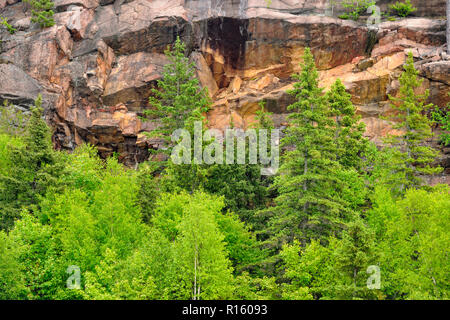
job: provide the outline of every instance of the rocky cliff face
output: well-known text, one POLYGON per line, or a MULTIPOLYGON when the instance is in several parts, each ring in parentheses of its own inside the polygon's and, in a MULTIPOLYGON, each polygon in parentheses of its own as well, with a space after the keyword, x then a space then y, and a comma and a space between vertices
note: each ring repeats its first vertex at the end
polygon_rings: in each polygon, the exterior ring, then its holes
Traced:
MULTIPOLYGON (((284 92, 292 86, 291 74, 297 71, 305 47, 311 47, 321 74, 321 85, 326 88, 337 78, 341 78, 353 96, 353 100, 367 125, 367 136, 376 142, 391 129, 379 116, 390 112, 386 94, 395 94, 399 85, 397 80, 407 52, 412 50, 417 61, 416 65, 424 79, 424 88, 431 91, 430 101, 442 107, 449 103, 450 63, 445 54, 445 20, 438 18, 445 15, 445 0, 413 1, 419 9, 414 18, 385 23, 369 28, 364 24, 330 17, 332 9, 326 0, 163 0, 56 0, 55 26, 42 30, 30 22, 30 10, 27 5, 16 0, 0 0, 0 12, 18 31, 13 36, 1 30, 0 69, 0 100, 7 99, 16 105, 27 108, 40 91, 44 96, 47 121, 55 128, 54 143, 57 148, 71 149, 85 141, 95 144, 104 157, 117 152, 123 162, 129 164, 144 160, 148 155, 147 148, 158 148, 158 142, 146 140, 142 132, 152 130, 151 124, 141 122, 137 116, 148 106, 148 97, 166 62, 163 51, 179 35, 188 46, 191 59, 196 63, 198 76, 202 85, 207 86, 215 104, 208 115, 209 125, 224 130, 233 119, 234 125, 246 128, 253 120, 258 101, 265 99, 277 125, 285 125, 286 106, 291 103, 291 98, 284 92)), ((380 0, 379 5, 384 6, 395 1, 380 0)), ((449 174, 450 164, 444 158, 445 165, 449 174)), ((336 7, 332 12, 339 12, 340 8, 336 7)))

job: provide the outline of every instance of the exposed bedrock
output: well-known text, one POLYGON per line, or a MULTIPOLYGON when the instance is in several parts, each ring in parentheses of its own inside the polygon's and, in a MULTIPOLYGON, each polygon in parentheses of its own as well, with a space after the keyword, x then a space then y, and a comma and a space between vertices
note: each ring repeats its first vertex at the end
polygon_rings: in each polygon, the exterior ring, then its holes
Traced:
MULTIPOLYGON (((286 108, 293 100, 284 92, 292 86, 291 74, 298 71, 304 49, 311 46, 320 74, 322 87, 327 88, 338 78, 342 79, 367 126, 367 137, 377 142, 392 129, 379 117, 390 113, 387 95, 397 93, 399 76, 408 50, 413 52, 420 75, 424 79, 423 90, 430 89, 430 101, 443 108, 449 102, 450 62, 444 53, 446 21, 440 18, 444 13, 445 0, 412 1, 419 9, 413 18, 384 23, 370 29, 364 24, 331 17, 331 8, 327 0, 272 0, 270 5, 264 0, 55 0, 55 26, 42 30, 30 20, 30 7, 15 0, 0 0, 0 13, 18 30, 13 36, 1 28, 0 67, 0 101, 6 99, 21 107, 28 107, 39 92, 43 94, 47 120, 54 128, 54 143, 57 148, 72 149, 85 141, 96 145, 103 157, 117 152, 121 160, 128 165, 145 160, 148 155, 148 148, 159 148, 158 141, 149 141, 143 133, 153 129, 153 124, 140 122, 139 114, 148 107, 148 97, 158 80, 167 61, 163 52, 179 35, 186 44, 191 61, 195 63, 199 80, 207 88, 215 103, 207 116, 211 127, 226 129, 231 124, 245 128, 253 122, 259 101, 264 100, 278 127, 286 124, 286 108)), ((395 1, 379 0, 382 8, 395 1)), ((342 10, 336 6, 334 13, 342 10)))

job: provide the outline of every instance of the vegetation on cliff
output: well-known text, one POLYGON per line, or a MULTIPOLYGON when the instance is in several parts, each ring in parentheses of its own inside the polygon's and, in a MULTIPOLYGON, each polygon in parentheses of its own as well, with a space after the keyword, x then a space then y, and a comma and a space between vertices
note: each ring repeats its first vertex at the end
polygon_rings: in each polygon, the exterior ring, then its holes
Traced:
MULTIPOLYGON (((260 178, 258 165, 186 165, 181 169, 171 160, 156 172, 150 163, 141 164, 138 170, 126 169, 115 157, 100 159, 94 147, 83 145, 70 154, 52 150, 50 130, 42 119, 41 102, 39 98, 23 131, 14 113, 2 112, 0 136, 0 299, 449 299, 450 279, 448 256, 450 200, 448 186, 425 186, 419 182, 418 170, 433 173, 438 170, 429 166, 437 153, 420 145, 429 133, 429 120, 423 116, 423 97, 415 92, 417 85, 416 73, 410 56, 401 79, 400 95, 392 100, 399 111, 401 134, 390 139, 397 147, 377 148, 363 137, 363 128, 343 84, 338 80, 326 94, 318 87, 317 72, 311 52, 306 50, 301 73, 293 76, 297 81, 291 93, 295 98, 282 142, 284 146, 281 170, 274 180, 260 178), (17 123, 19 130, 10 130, 17 123)), ((206 96, 195 81, 181 44, 178 40, 174 49, 166 53, 172 60, 160 82, 161 89, 151 101, 157 116, 164 119, 159 132, 167 136, 171 129, 191 128, 191 112, 202 121, 201 111, 207 104, 206 96)), ((272 128, 265 111, 260 111, 260 128, 272 128)))

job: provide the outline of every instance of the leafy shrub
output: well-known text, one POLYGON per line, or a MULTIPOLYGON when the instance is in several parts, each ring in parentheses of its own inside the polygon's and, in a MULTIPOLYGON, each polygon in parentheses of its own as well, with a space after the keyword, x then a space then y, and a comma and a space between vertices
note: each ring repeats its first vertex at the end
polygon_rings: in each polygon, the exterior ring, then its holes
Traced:
POLYGON ((39 24, 41 28, 52 27, 55 23, 53 17, 54 13, 53 9, 55 4, 50 0, 24 0, 31 4, 32 10, 32 17, 31 21, 39 24))
POLYGON ((417 11, 417 8, 413 7, 410 0, 405 0, 405 2, 402 2, 398 1, 394 4, 389 7, 393 10, 394 10, 397 15, 401 17, 406 17, 412 14, 413 12, 417 11))
POLYGON ((3 25, 7 29, 10 34, 14 34, 16 30, 15 28, 14 28, 8 23, 6 18, 2 17, 0 17, 0 25, 3 25))
POLYGON ((444 132, 440 135, 440 139, 444 145, 449 145, 450 143, 450 113, 443 110, 439 110, 432 112, 432 117, 434 122, 440 124, 441 128, 444 132))
POLYGON ((376 4, 376 1, 372 0, 343 0, 342 2, 342 6, 348 10, 350 11, 345 15, 340 16, 341 19, 346 19, 350 18, 356 21, 358 20, 360 16, 366 12, 368 8, 376 4))

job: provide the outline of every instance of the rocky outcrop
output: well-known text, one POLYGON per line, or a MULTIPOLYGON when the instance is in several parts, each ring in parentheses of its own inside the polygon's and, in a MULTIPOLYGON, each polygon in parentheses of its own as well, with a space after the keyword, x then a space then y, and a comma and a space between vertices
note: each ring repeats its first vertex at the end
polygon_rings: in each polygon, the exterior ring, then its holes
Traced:
MULTIPOLYGON (((153 130, 152 124, 140 122, 139 116, 148 106, 148 97, 161 75, 166 59, 163 52, 179 35, 185 43, 201 84, 207 88, 213 100, 213 108, 207 115, 210 126, 223 130, 231 124, 245 128, 251 125, 260 100, 264 100, 278 127, 286 124, 286 108, 293 100, 286 92, 293 85, 291 74, 298 71, 304 49, 311 46, 320 72, 321 86, 328 88, 337 77, 342 79, 367 126, 367 136, 376 142, 391 129, 379 116, 390 112, 387 94, 396 94, 400 72, 408 51, 412 51, 424 82, 423 89, 430 89, 430 101, 442 107, 448 103, 450 62, 443 53, 445 42, 445 21, 438 18, 446 0, 413 1, 418 8, 415 18, 383 23, 375 27, 331 17, 341 12, 339 6, 332 8, 327 0, 271 0, 55 0, 55 26, 42 30, 30 20, 30 10, 24 3, 13 0, 0 0, 1 14, 18 30, 13 36, 2 29, 0 55, 0 100, 7 99, 22 107, 29 105, 39 92, 43 94, 47 120, 55 128, 54 139, 56 148, 71 149, 85 141, 96 145, 103 157, 117 152, 121 160, 130 165, 146 159, 149 148, 158 148, 158 142, 147 140, 144 132, 153 130)), ((395 1, 379 0, 382 8, 395 1)))
POLYGON ((24 72, 23 70, 12 64, 2 63, 4 64, 0 64, 0 83, 2 84, 0 87, 0 95, 3 99, 7 99, 12 103, 19 106, 26 106, 30 105, 41 91, 42 89, 37 81, 24 72))

